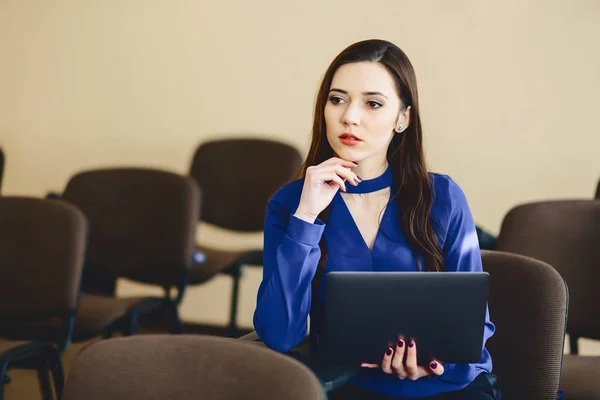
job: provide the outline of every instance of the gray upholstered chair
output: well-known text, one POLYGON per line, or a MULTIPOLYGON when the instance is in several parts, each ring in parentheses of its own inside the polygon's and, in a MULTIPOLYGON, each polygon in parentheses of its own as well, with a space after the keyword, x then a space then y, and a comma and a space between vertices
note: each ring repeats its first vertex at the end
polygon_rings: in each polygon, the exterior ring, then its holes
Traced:
POLYGON ((600 340, 600 320, 597 315, 600 310, 600 292, 597 287, 597 283, 600 279, 599 261, 600 257, 600 200, 562 200, 530 203, 514 207, 504 218, 496 246, 497 250, 524 255, 546 262, 558 271, 565 280, 569 289, 569 314, 567 332, 569 334, 571 354, 565 356, 563 364, 562 386, 567 398, 571 400, 589 400, 600 399, 600 357, 578 356, 578 338, 582 337, 600 340))
POLYGON ((544 262, 519 255, 494 251, 482 251, 483 270, 490 274, 489 305, 491 319, 497 329, 486 345, 493 358, 493 372, 497 375, 504 399, 543 400, 556 400, 560 384, 568 294, 565 283, 557 271, 544 262))
POLYGON ((251 343, 228 338, 198 335, 137 335, 129 337, 110 339, 92 344, 78 355, 67 378, 64 400, 102 400, 106 399, 121 400, 211 400, 256 399, 321 400, 325 398, 320 382, 308 368, 293 359, 251 343))
POLYGON ((32 368, 37 370, 44 399, 53 399, 48 373, 52 373, 56 394, 60 398, 64 379, 60 355, 69 345, 78 304, 78 299, 85 247, 86 219, 76 207, 63 202, 21 197, 0 197, 0 339, 0 394, 0 400, 3 396, 4 383, 8 380, 7 372, 12 368, 32 368))
POLYGON ((76 205, 88 219, 90 228, 82 288, 81 303, 75 327, 75 339, 84 339, 100 334, 108 336, 116 329, 128 334, 136 333, 139 316, 167 310, 172 317, 172 331, 179 334, 183 328, 177 311, 189 277, 200 202, 199 188, 191 178, 167 171, 144 168, 111 168, 85 171, 76 174, 69 181, 61 199, 76 205), (165 297, 116 297, 111 293, 96 292, 90 285, 97 281, 109 280, 113 284, 118 277, 161 286, 165 292, 165 297), (173 286, 177 288, 177 296, 171 296, 173 286))
MULTIPOLYGON (((266 139, 250 138, 233 138, 222 140, 216 140, 203 143, 198 147, 193 157, 190 169, 190 176, 194 178, 202 189, 202 203, 199 215, 202 221, 237 233, 263 232, 264 222, 267 203, 272 194, 289 181, 298 173, 302 164, 302 157, 297 149, 287 144, 266 139)), ((190 276, 190 284, 199 284, 211 279, 216 273, 225 273, 232 276, 233 281, 229 328, 230 336, 237 336, 237 312, 239 284, 242 265, 262 266, 262 249, 226 251, 201 245, 197 249, 206 256, 206 261, 193 266, 190 276)))

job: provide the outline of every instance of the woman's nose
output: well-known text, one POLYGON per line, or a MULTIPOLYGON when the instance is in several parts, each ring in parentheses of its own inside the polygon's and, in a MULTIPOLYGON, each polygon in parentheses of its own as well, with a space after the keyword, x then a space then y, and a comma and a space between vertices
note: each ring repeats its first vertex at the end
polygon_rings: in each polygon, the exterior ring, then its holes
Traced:
POLYGON ((351 104, 349 104, 345 110, 345 111, 342 116, 342 124, 350 126, 350 125, 354 125, 356 126, 360 124, 360 111, 358 106, 351 104))

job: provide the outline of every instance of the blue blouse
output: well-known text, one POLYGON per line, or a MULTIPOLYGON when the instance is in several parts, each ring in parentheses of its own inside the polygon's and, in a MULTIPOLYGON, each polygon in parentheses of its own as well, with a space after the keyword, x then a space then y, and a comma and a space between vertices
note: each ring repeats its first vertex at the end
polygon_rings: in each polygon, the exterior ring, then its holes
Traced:
MULTIPOLYGON (((399 211, 395 200, 387 203, 372 250, 368 248, 339 191, 333 198, 327 225, 318 219, 312 224, 292 216, 298 207, 304 181, 300 179, 288 184, 277 191, 269 200, 265 221, 263 279, 258 291, 254 325, 258 335, 267 346, 277 351, 286 352, 300 343, 306 335, 308 328, 307 320, 311 307, 311 285, 320 257, 319 241, 324 234, 327 243, 328 258, 318 294, 324 300, 325 274, 331 271, 417 271, 417 262, 399 226, 399 211)), ((431 215, 442 228, 437 231, 443 251, 447 271, 483 271, 475 225, 464 193, 449 176, 437 174, 430 174, 435 197, 431 215)), ((487 339, 493 335, 495 328, 487 312, 481 360, 474 364, 445 364, 443 375, 412 381, 408 379, 400 380, 379 370, 365 369, 350 383, 395 398, 422 398, 465 388, 480 372, 492 372, 492 359, 485 346, 487 339)), ((348 192, 357 192, 362 188, 389 187, 394 192, 390 167, 382 176, 371 180, 365 180, 356 187, 347 184, 348 192)))

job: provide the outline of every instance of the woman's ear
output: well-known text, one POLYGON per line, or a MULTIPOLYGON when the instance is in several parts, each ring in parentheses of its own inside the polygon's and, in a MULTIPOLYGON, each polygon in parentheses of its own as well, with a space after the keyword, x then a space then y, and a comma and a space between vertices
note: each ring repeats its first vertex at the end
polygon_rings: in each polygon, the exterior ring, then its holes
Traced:
POLYGON ((395 130, 396 133, 400 133, 402 132, 409 126, 410 122, 410 114, 411 106, 409 106, 402 110, 400 111, 396 125, 395 130))

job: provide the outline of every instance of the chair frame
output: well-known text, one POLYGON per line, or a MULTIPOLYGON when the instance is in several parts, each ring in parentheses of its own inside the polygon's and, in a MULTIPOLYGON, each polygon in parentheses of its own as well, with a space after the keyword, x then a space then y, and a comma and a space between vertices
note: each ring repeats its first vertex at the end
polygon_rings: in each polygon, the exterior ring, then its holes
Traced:
POLYGON ((0 355, 0 399, 3 399, 4 383, 10 383, 10 378, 7 372, 12 368, 19 368, 36 369, 42 394, 43 400, 50 400, 54 399, 52 387, 48 378, 48 372, 52 375, 53 383, 56 393, 56 398, 61 399, 63 394, 65 379, 59 352, 52 343, 42 342, 30 342, 11 349, 0 355))

